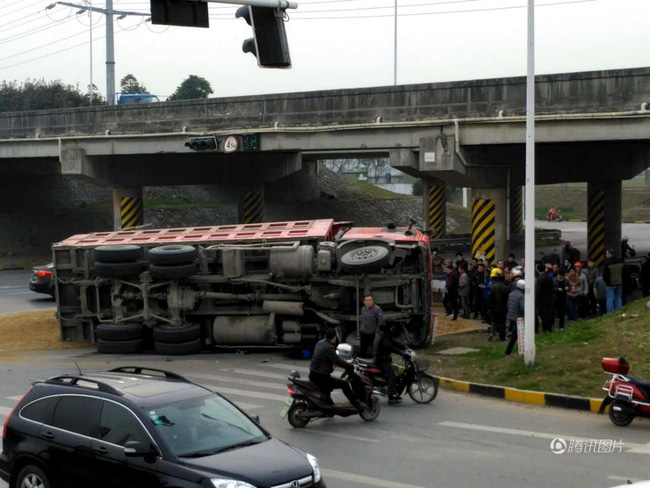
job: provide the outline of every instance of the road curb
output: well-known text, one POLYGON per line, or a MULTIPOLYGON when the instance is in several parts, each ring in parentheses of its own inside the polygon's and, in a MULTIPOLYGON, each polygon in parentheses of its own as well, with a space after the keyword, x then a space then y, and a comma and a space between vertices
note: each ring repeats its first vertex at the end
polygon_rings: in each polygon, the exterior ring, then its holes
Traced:
POLYGON ((603 401, 604 400, 600 399, 572 396, 516 389, 514 388, 467 382, 443 377, 435 376, 439 381, 439 387, 446 389, 480 395, 512 402, 582 411, 594 413, 598 413, 603 401))
MULTIPOLYGON (((622 223, 629 224, 650 224, 650 220, 623 220, 622 223)), ((577 223, 575 222, 587 223, 588 221, 584 219, 566 219, 567 222, 577 223)))

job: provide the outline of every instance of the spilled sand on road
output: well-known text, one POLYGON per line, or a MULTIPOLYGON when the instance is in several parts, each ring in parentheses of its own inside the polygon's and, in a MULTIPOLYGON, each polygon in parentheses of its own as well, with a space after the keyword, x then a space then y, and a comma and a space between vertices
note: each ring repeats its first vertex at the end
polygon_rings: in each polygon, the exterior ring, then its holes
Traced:
POLYGON ((58 321, 55 317, 55 309, 42 310, 0 315, 0 353, 12 351, 56 350, 88 347, 88 343, 70 343, 61 341, 58 321))

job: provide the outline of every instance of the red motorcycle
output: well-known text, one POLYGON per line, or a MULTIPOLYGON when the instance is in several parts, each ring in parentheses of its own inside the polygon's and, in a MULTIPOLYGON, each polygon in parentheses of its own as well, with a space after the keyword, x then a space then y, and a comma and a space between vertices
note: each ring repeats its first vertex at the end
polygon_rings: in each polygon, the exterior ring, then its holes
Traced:
POLYGON ((629 368, 629 363, 622 358, 603 358, 601 364, 605 373, 613 376, 605 382, 603 389, 608 393, 601 405, 599 413, 603 413, 605 409, 610 404, 609 417, 613 424, 620 427, 629 425, 635 417, 650 417, 650 381, 644 381, 627 375, 629 368))

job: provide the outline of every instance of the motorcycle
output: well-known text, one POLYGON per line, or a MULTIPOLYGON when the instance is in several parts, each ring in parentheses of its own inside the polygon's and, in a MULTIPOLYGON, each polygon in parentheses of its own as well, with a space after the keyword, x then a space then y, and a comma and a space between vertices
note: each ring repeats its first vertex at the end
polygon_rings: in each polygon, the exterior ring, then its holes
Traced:
POLYGON ((303 428, 312 420, 324 418, 331 418, 335 416, 346 417, 358 415, 366 422, 374 421, 379 415, 380 411, 379 399, 373 396, 373 385, 365 375, 352 374, 348 380, 353 391, 357 397, 367 405, 365 411, 350 404, 335 404, 329 395, 322 391, 310 381, 301 379, 299 372, 293 370, 288 379, 287 390, 290 396, 285 403, 285 407, 281 413, 282 418, 286 416, 291 426, 295 428, 303 428))
POLYGON ((614 425, 623 427, 629 425, 635 417, 650 417, 650 381, 644 381, 627 375, 629 368, 629 363, 622 358, 603 358, 601 363, 604 372, 612 377, 606 381, 602 389, 608 392, 601 405, 599 413, 603 413, 605 409, 609 404, 609 417, 614 425))
MULTIPOLYGON (((428 374, 428 361, 422 358, 418 358, 413 350, 408 349, 401 355, 404 360, 404 365, 392 363, 396 374, 396 392, 400 397, 406 391, 413 401, 420 404, 427 404, 433 401, 438 393, 439 380, 428 374)), ((387 381, 383 372, 374 364, 373 360, 355 357, 352 361, 356 371, 366 375, 370 380, 374 388, 374 393, 384 397, 388 397, 388 390, 387 381)))

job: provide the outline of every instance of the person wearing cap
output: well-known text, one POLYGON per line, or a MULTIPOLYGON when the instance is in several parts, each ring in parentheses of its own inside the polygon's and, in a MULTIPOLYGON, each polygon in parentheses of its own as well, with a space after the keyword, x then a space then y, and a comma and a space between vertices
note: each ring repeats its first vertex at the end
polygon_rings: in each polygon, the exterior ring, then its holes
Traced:
POLYGON ((617 258, 613 249, 608 249, 606 252, 606 258, 603 270, 603 277, 606 287, 606 293, 607 313, 610 313, 615 310, 622 307, 623 262, 617 258))
POLYGON ((515 289, 509 293, 507 305, 507 315, 506 317, 509 324, 511 335, 505 354, 507 357, 511 354, 518 337, 517 324, 517 320, 524 317, 524 313, 525 298, 524 294, 525 286, 525 280, 521 279, 517 280, 515 289))
POLYGON ((589 286, 588 279, 582 267, 582 263, 579 261, 574 264, 575 271, 580 281, 580 287, 581 291, 577 298, 577 309, 578 317, 582 319, 586 318, 589 312, 588 309, 588 302, 589 286))
POLYGON ((500 341, 505 341, 506 335, 506 321, 508 297, 511 290, 509 284, 505 282, 505 277, 499 268, 495 268, 492 272, 494 281, 490 287, 488 294, 489 303, 491 312, 492 330, 491 338, 494 338, 497 332, 500 341))
POLYGON ((518 268, 514 268, 510 273, 510 278, 511 290, 512 290, 516 289, 518 280, 522 279, 523 275, 522 270, 518 268))

